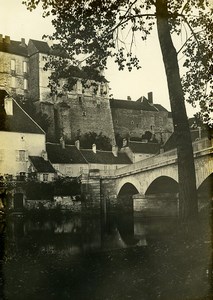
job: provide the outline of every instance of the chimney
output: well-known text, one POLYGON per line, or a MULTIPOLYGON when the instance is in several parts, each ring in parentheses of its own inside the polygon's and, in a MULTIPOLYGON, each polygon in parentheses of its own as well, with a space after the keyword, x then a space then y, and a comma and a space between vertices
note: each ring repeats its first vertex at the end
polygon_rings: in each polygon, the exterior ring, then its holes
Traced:
POLYGON ((27 46, 26 45, 25 42, 25 38, 21 38, 21 44, 19 44, 23 47, 27 46))
POLYGON ((5 35, 4 42, 8 44, 10 44, 10 36, 5 35))
POLYGON ((117 145, 113 145, 112 148, 112 152, 115 157, 119 156, 118 155, 118 146, 117 145))
POLYGON ((96 152, 96 144, 93 144, 92 146, 92 150, 95 154, 96 152))
POLYGON ((65 149, 65 142, 63 137, 61 137, 60 140, 60 142, 62 149, 65 149))
POLYGON ((76 140, 75 143, 76 148, 79 150, 80 150, 80 141, 78 140, 76 140))
POLYGON ((44 150, 43 149, 41 155, 44 160, 47 161, 48 161, 48 159, 47 152, 44 150))
POLYGON ((127 100, 130 101, 131 101, 131 97, 129 96, 127 96, 127 100))
POLYGON ((3 41, 3 36, 4 35, 0 34, 0 43, 4 42, 3 41))
POLYGON ((151 104, 153 104, 153 94, 154 93, 150 92, 148 94, 148 102, 151 104))

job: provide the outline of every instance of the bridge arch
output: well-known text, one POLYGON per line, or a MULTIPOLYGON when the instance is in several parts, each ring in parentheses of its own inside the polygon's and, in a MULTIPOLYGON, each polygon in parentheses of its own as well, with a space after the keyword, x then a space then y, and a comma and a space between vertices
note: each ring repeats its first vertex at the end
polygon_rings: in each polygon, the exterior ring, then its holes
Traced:
POLYGON ((126 182, 121 188, 118 194, 118 196, 129 195, 133 196, 134 194, 138 194, 139 192, 137 188, 132 183, 128 182, 126 182))
POLYGON ((117 204, 119 212, 123 212, 128 213, 131 215, 133 212, 133 195, 138 194, 139 192, 137 188, 132 183, 128 182, 126 182, 121 188, 117 196, 117 204))
POLYGON ((141 192, 141 186, 139 181, 138 181, 134 178, 123 178, 119 183, 117 187, 117 195, 121 194, 122 192, 122 195, 125 191, 124 188, 126 189, 130 188, 130 192, 132 195, 136 194, 141 192), (133 189, 134 186, 135 190, 135 191, 133 189), (135 193, 133 194, 131 193, 133 192, 135 193), (138 192, 135 192, 136 190, 138 192))
POLYGON ((178 183, 174 178, 167 176, 160 176, 156 178, 149 184, 149 185, 145 192, 145 195, 158 194, 162 194, 166 193, 173 194, 177 194, 178 192, 178 183))
POLYGON ((206 179, 202 181, 202 182, 198 187, 197 192, 198 190, 198 195, 204 195, 210 197, 212 197, 213 195, 213 187, 212 183, 213 181, 213 173, 211 173, 206 179))

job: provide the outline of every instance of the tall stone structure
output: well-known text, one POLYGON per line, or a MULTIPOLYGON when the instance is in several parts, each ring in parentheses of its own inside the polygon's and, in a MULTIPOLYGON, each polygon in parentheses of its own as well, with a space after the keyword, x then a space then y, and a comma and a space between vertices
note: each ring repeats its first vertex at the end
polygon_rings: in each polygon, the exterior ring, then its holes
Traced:
MULTIPOLYGON (((112 143, 115 142, 112 118, 110 109, 108 93, 108 82, 98 83, 98 90, 94 92, 94 88, 92 84, 87 88, 83 88, 80 77, 79 79, 71 92, 64 94, 59 97, 54 97, 50 96, 50 90, 48 86, 49 82, 50 70, 44 70, 45 65, 51 52, 51 50, 48 43, 42 41, 30 40, 28 46, 30 71, 32 72, 32 76, 30 79, 30 95, 34 102, 39 102, 38 108, 39 106, 43 113, 49 111, 50 116, 54 115, 54 124, 52 124, 47 136, 51 140, 54 132, 56 140, 58 140, 62 134, 67 141, 74 141, 79 136, 91 131, 105 135, 110 138, 112 143)), ((90 84, 89 79, 88 81, 88 87, 90 84)))
POLYGON ((149 132, 153 136, 160 142, 165 142, 173 132, 173 121, 170 113, 164 107, 159 104, 153 104, 153 98, 152 93, 149 93, 147 98, 143 96, 136 101, 131 101, 129 96, 127 100, 123 100, 111 99, 110 102, 112 116, 115 135, 119 134, 122 137, 127 139, 136 138, 141 139, 145 132, 149 132))
MULTIPOLYGON (((87 80, 87 87, 83 86, 80 77, 71 92, 64 93, 59 97, 50 95, 49 78, 51 71, 44 68, 48 59, 49 55, 54 54, 47 42, 30 39, 27 46, 25 40, 17 41, 11 40, 9 36, 3 37, 0 33, 0 85, 10 93, 17 100, 24 99, 33 103, 36 111, 48 117, 48 128, 46 129, 47 141, 59 141, 62 136, 68 142, 73 142, 85 133, 92 132, 101 133, 111 139, 111 143, 115 144, 115 133, 126 138, 136 137, 140 138, 147 130, 160 141, 166 141, 173 131, 171 114, 159 104, 153 104, 152 94, 148 94, 148 99, 142 97, 136 101, 126 100, 109 100, 109 92, 108 81, 96 83, 96 88, 91 80, 87 80)), ((64 83, 62 78, 60 83, 64 83)))

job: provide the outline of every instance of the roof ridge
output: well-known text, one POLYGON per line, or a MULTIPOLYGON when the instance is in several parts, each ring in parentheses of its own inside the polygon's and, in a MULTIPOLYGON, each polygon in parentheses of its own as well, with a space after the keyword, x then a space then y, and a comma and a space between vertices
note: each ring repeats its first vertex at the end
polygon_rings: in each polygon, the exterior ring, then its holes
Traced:
POLYGON ((28 118, 30 118, 31 121, 45 134, 46 137, 46 132, 43 130, 39 124, 38 125, 34 119, 33 121, 33 118, 23 109, 13 97, 11 97, 12 99, 17 105, 24 113, 28 118))

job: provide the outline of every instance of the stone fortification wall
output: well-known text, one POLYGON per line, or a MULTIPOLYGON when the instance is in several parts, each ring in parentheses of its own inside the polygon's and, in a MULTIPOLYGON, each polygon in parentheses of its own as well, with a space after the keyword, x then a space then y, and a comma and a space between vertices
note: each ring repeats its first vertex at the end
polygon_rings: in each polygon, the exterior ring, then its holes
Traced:
POLYGON ((98 133, 102 132, 103 135, 105 135, 111 139, 112 143, 114 143, 114 134, 112 118, 110 108, 109 102, 108 98, 103 97, 103 98, 95 96, 75 95, 69 95, 68 100, 67 100, 70 107, 71 125, 72 135, 75 140, 79 132, 82 135, 89 131, 98 133))
POLYGON ((145 131, 149 131, 155 134, 156 138, 160 141, 162 136, 163 141, 167 140, 173 131, 173 125, 172 118, 168 117, 168 112, 164 111, 148 111, 120 108, 111 108, 113 123, 115 134, 119 134, 123 137, 136 137, 141 138, 145 131))

